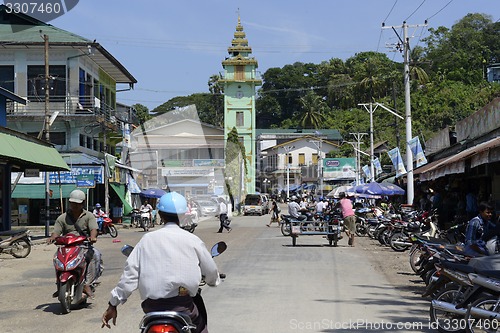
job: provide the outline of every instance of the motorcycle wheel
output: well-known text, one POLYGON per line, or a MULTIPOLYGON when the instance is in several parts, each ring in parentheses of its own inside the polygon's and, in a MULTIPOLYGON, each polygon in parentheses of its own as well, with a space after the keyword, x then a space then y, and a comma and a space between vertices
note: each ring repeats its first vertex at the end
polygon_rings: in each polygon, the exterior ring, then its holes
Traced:
MULTIPOLYGON (((446 333, 461 333, 465 332, 465 329, 461 328, 460 325, 449 325, 454 322, 460 323, 463 319, 461 315, 439 310, 434 308, 431 302, 430 311, 430 318, 432 324, 437 324, 437 328, 439 332, 446 333)), ((453 304, 457 304, 463 300, 463 293, 459 290, 458 290, 456 285, 446 287, 442 292, 437 295, 435 299, 441 301, 448 302, 453 304)))
POLYGON ((115 226, 113 225, 112 225, 108 227, 108 231, 110 235, 112 238, 116 238, 118 236, 118 232, 115 226))
POLYGON ((145 232, 149 231, 149 222, 147 218, 141 218, 141 226, 144 230, 145 232))
POLYGON ((470 332, 474 333, 479 332, 498 332, 500 325, 499 319, 495 318, 476 318, 471 312, 471 307, 480 308, 478 309, 500 313, 500 308, 498 304, 498 297, 488 297, 481 298, 475 301, 468 307, 464 322, 466 323, 466 332, 470 332))
POLYGON ((281 233, 285 236, 290 236, 291 232, 291 228, 289 223, 282 223, 281 226, 281 233))
POLYGON ((11 254, 16 258, 24 258, 28 256, 30 254, 31 250, 31 244, 25 239, 18 239, 12 243, 10 247, 11 249, 11 254))
POLYGON ((355 224, 356 230, 355 229, 355 234, 359 237, 361 237, 366 236, 367 232, 366 227, 361 223, 359 222, 355 224))
POLYGON ((396 241, 408 241, 408 236, 401 232, 395 232, 397 233, 393 233, 389 239, 389 243, 392 249, 397 252, 403 252, 407 250, 410 246, 411 245, 405 245, 395 244, 396 241))
POLYGON ((60 285, 58 298, 60 302, 63 314, 67 314, 70 313, 71 309, 71 304, 72 300, 71 295, 71 290, 73 289, 74 281, 72 280, 68 280, 68 281, 60 285))
POLYGON ((425 259, 426 253, 423 251, 419 249, 415 249, 410 255, 410 265, 412 269, 416 274, 420 273, 422 268, 421 267, 422 264, 425 259))

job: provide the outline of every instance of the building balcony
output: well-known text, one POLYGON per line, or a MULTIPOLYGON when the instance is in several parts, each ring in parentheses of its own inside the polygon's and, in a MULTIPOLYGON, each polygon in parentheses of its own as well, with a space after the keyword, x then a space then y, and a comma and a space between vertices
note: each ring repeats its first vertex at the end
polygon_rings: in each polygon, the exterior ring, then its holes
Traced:
MULTIPOLYGON (((80 117, 89 116, 94 117, 96 121, 106 125, 109 129, 117 131, 122 129, 123 125, 122 119, 130 119, 126 115, 122 117, 119 115, 125 111, 118 111, 93 96, 70 96, 66 98, 65 96, 50 96, 49 106, 48 107, 50 116, 58 111, 58 117, 72 117, 76 118, 80 117)), ((25 105, 10 101, 7 102, 7 118, 29 118, 36 119, 45 117, 45 102, 44 97, 38 96, 27 96, 28 103, 25 105)))

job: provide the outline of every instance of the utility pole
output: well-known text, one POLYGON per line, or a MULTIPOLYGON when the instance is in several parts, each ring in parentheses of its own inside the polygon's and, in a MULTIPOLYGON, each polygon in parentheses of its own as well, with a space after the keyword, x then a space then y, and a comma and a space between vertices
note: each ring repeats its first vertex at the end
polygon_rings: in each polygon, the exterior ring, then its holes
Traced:
POLYGON ((383 24, 382 28, 392 28, 397 33, 395 29, 398 28, 403 28, 403 40, 397 35, 402 45, 403 56, 404 60, 404 76, 405 98, 405 107, 406 129, 406 137, 407 179, 407 204, 413 205, 414 193, 414 189, 413 158, 410 147, 410 141, 412 137, 411 102, 410 95, 410 70, 409 66, 410 56, 410 50, 408 32, 408 27, 416 28, 428 25, 426 20, 424 24, 410 25, 405 22, 400 26, 387 27, 383 24))
POLYGON ((374 161, 374 137, 373 114, 377 108, 378 105, 375 105, 375 108, 373 108, 373 103, 369 102, 371 103, 359 104, 357 105, 361 105, 369 112, 370 116, 370 169, 371 177, 370 182, 375 180, 375 173, 373 159, 374 161), (369 108, 367 107, 369 104, 369 108))
POLYGON ((356 154, 356 185, 360 185, 361 165, 361 155, 360 157, 361 152, 360 148, 361 140, 364 135, 367 135, 367 133, 361 133, 357 132, 359 133, 351 133, 349 134, 353 135, 356 140, 356 147, 353 146, 354 149, 356 154))
POLYGON ((287 175, 287 192, 286 190, 287 198, 287 203, 289 200, 289 196, 290 180, 289 176, 290 172, 290 165, 288 155, 290 151, 295 147, 293 146, 286 146, 282 148, 285 150, 285 159, 287 175))
MULTIPOLYGON (((44 124, 45 138, 48 143, 50 143, 50 132, 49 97, 50 99, 49 90, 49 80, 50 76, 49 71, 49 36, 45 34, 43 36, 44 42, 44 46, 45 78, 44 86, 45 92, 45 105, 44 124)), ((49 232, 50 226, 50 185, 49 174, 46 170, 45 175, 45 206, 46 210, 45 219, 45 236, 48 237, 50 236, 49 232)), ((62 206, 61 209, 62 212, 62 206)))

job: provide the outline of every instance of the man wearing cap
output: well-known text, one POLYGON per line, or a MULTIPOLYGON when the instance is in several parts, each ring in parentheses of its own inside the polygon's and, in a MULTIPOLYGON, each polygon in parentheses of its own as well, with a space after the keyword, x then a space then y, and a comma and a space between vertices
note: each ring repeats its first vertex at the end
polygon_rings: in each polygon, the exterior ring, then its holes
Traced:
POLYGON ((107 216, 106 215, 105 213, 101 208, 100 202, 95 205, 95 209, 93 211, 93 215, 96 217, 99 229, 100 231, 102 228, 103 219, 101 217, 107 216), (102 219, 99 219, 100 218, 102 219))
MULTIPOLYGON (((51 235, 47 240, 49 244, 53 243, 56 237, 69 234, 80 235, 88 237, 90 242, 94 243, 97 241, 98 227, 95 216, 90 212, 84 209, 85 193, 80 190, 75 190, 70 193, 69 202, 69 207, 66 213, 61 214, 55 221, 53 231, 51 235)), ((100 261, 100 252, 93 248, 86 254, 92 259, 88 261, 86 276, 86 283, 84 287, 84 293, 92 298, 93 294, 90 285, 94 277, 97 266, 100 261)), ((57 297, 57 292, 52 296, 57 297)))
POLYGON ((300 206, 298 202, 300 199, 295 196, 295 195, 290 198, 290 201, 288 205, 288 214, 300 221, 304 220, 307 217, 304 215, 300 214, 300 206))

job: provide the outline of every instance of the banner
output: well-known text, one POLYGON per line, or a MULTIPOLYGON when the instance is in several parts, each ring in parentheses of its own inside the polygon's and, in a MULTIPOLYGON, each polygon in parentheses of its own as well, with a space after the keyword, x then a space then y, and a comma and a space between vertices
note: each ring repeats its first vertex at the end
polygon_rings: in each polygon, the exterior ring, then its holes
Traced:
POLYGON ((404 166, 403 161, 401 157, 400 151, 398 147, 395 148, 387 152, 396 170, 396 176, 397 178, 405 174, 406 174, 406 170, 404 166))
POLYGON ((381 174, 383 172, 380 161, 379 160, 377 156, 373 161, 374 166, 376 171, 376 174, 381 174))
POLYGON ((370 180, 372 178, 370 168, 368 165, 364 165, 362 168, 362 170, 366 176, 367 180, 370 180))
POLYGON ((427 160, 425 156, 419 140, 419 139, 418 135, 409 141, 409 145, 412 153, 413 155, 413 160, 416 161, 416 166, 417 168, 427 163, 427 160))

